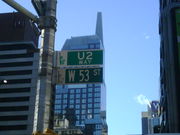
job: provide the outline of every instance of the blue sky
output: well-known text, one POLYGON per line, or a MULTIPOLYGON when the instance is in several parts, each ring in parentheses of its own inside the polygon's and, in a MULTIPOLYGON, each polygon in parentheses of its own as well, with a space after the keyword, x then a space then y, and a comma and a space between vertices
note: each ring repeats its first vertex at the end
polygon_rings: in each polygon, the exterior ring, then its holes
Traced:
MULTIPOLYGON (((104 44, 106 53, 105 58, 105 78, 107 89, 107 120, 109 128, 109 135, 123 135, 137 133, 135 134, 141 133, 141 112, 146 110, 147 106, 137 102, 136 98, 141 95, 141 97, 145 96, 150 100, 155 100, 159 99, 159 37, 158 30, 159 8, 158 0, 58 0, 58 11, 57 16, 58 22, 58 26, 56 34, 56 41, 55 46, 56 50, 60 50, 66 39, 72 36, 77 36, 90 35, 95 33, 96 15, 98 11, 101 11, 103 16, 104 44)), ((25 7, 34 13, 35 12, 31 4, 31 0, 16 0, 25 7)), ((14 11, 14 10, 0 0, 0 13, 14 11)))

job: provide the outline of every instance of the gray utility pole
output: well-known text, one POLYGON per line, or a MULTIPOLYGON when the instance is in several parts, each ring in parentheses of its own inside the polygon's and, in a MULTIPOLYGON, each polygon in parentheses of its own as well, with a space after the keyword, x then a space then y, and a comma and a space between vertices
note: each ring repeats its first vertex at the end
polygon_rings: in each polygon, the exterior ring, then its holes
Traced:
POLYGON ((52 75, 53 71, 52 67, 54 50, 54 45, 56 26, 56 9, 57 1, 55 0, 46 0, 43 7, 45 10, 44 16, 40 17, 39 23, 39 27, 41 30, 42 37, 41 38, 41 43, 40 54, 41 58, 40 62, 40 83, 38 91, 37 89, 37 93, 36 106, 35 110, 38 115, 34 120, 34 131, 42 131, 47 128, 53 129, 53 105, 52 107, 54 100, 54 88, 52 84, 52 75))
POLYGON ((52 74, 53 70, 52 67, 54 50, 54 46, 56 27, 56 12, 57 0, 32 0, 32 2, 39 16, 40 17, 38 17, 34 15, 26 9, 13 0, 2 0, 5 2, 9 5, 14 8, 18 11, 24 14, 29 18, 36 23, 41 31, 41 36, 40 57, 40 61, 39 76, 38 87, 36 97, 35 111, 34 124, 34 131, 43 131, 47 128, 51 128, 52 130, 53 124, 53 105, 54 87, 52 83, 52 74))

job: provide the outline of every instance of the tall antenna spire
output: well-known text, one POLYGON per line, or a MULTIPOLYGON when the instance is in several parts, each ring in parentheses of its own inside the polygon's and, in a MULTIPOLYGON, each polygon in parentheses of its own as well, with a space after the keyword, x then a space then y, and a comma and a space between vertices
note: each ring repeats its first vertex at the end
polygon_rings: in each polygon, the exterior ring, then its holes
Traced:
POLYGON ((101 39, 102 45, 103 43, 103 33, 102 20, 102 13, 100 12, 98 12, 97 15, 96 30, 96 35, 101 39))

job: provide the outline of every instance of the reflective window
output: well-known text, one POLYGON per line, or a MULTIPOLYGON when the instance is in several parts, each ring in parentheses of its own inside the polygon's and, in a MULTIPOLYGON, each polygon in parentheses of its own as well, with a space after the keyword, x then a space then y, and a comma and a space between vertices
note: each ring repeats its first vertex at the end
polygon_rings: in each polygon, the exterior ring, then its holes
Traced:
POLYGON ((92 98, 88 98, 88 103, 92 103, 92 98))
POLYGON ((80 89, 76 89, 76 93, 80 93, 80 89))
POLYGON ((70 100, 70 104, 74 104, 74 100, 70 100))
POLYGON ((64 99, 63 102, 63 104, 67 104, 67 99, 64 99))
POLYGON ((79 125, 79 121, 76 121, 76 125, 79 125))
POLYGON ((100 103, 96 103, 95 102, 94 107, 100 107, 100 103))
POLYGON ((95 114, 94 117, 95 118, 100 118, 100 115, 99 114, 95 114))
POLYGON ((94 109, 94 113, 100 113, 100 109, 94 109))
POLYGON ((72 89, 71 88, 70 93, 74 93, 74 89, 72 89))
POLYGON ((92 113, 92 109, 88 109, 87 113, 88 111, 88 113, 92 113))
POLYGON ((67 94, 64 94, 63 98, 67 98, 67 94))
POLYGON ((61 95, 56 95, 56 99, 61 99, 61 95))
POLYGON ((82 104, 81 108, 82 106, 82 109, 84 109, 86 108, 86 104, 82 104))
POLYGON ((70 97, 70 99, 74 99, 74 94, 71 94, 70 97))
POLYGON ((76 94, 76 98, 80 98, 80 94, 76 94))
POLYGON ((64 110, 61 112, 64 114, 67 112, 64 110))
POLYGON ((68 88, 85 88, 86 86, 86 84, 74 84, 76 85, 72 84, 74 85, 68 85, 68 88))
POLYGON ((85 115, 81 115, 81 119, 85 119, 85 115))
POLYGON ((101 130, 96 130, 98 131, 95 131, 94 135, 101 135, 102 134, 101 130))
POLYGON ((76 117, 79 121, 80 118, 80 115, 76 115, 76 117))
POLYGON ((74 105, 70 105, 70 108, 74 108, 74 105))
POLYGON ((88 92, 92 92, 92 88, 88 88, 88 92))
POLYGON ((88 97, 92 97, 92 93, 88 93, 88 97))
POLYGON ((96 97, 100 97, 100 93, 95 93, 94 96, 96 97))
POLYGON ((77 98, 76 103, 80 103, 80 99, 78 99, 77 98))
POLYGON ((98 124, 96 125, 96 129, 102 129, 102 125, 98 124))
POLYGON ((100 44, 96 44, 95 48, 98 49, 100 48, 100 44))
POLYGON ((58 112, 60 115, 61 111, 59 110, 55 110, 56 115, 58 112))
POLYGON ((89 47, 91 49, 95 49, 95 45, 94 44, 90 44, 89 47))
POLYGON ((56 93, 60 93, 61 91, 61 89, 57 88, 56 89, 56 93))
POLYGON ((95 93, 96 92, 100 92, 100 88, 94 88, 95 93))
POLYGON ((92 104, 88 104, 88 108, 92 108, 92 104))
POLYGON ((87 117, 88 119, 92 119, 92 114, 88 114, 87 117))
POLYGON ((78 109, 80 108, 80 105, 77 105, 75 106, 77 110, 78 109))
POLYGON ((82 103, 86 103, 86 99, 82 99, 82 103))
POLYGON ((100 87, 100 84, 95 84, 94 83, 95 87, 100 87))
POLYGON ((55 104, 61 104, 61 100, 55 100, 55 104))
POLYGON ((100 98, 94 98, 94 102, 100 102, 100 98))
POLYGON ((55 105, 55 109, 61 109, 61 106, 59 105, 55 105))
POLYGON ((63 109, 65 109, 67 106, 68 105, 63 105, 63 109))
POLYGON ((86 89, 82 89, 82 93, 86 93, 86 89))
POLYGON ((76 114, 80 114, 80 110, 76 110, 76 112, 75 110, 76 114))
POLYGON ((81 114, 85 114, 86 112, 86 110, 81 110, 81 114))
POLYGON ((82 94, 82 98, 86 98, 86 94, 82 94))
POLYGON ((88 87, 93 87, 93 84, 88 84, 88 87))

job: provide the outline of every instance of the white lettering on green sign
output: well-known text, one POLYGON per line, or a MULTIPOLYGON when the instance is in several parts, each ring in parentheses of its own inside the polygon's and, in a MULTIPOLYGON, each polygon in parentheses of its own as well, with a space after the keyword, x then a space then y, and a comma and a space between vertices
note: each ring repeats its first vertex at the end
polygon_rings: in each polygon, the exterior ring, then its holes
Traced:
POLYGON ((86 52, 80 51, 82 52, 78 52, 78 57, 79 63, 80 65, 84 65, 91 64, 92 58, 92 52, 86 52))
POLYGON ((75 66, 80 65, 102 65, 103 63, 103 50, 88 50, 90 51, 84 50, 80 50, 76 51, 62 51, 60 52, 59 61, 59 65, 63 67, 63 66, 67 67, 65 66, 77 65, 75 66))
POLYGON ((75 76, 75 70, 69 70, 68 72, 69 76, 69 80, 70 82, 74 82, 75 76))
POLYGON ((93 73, 94 71, 94 76, 99 76, 101 71, 101 69, 94 69, 93 73))
POLYGON ((82 82, 88 82, 89 80, 89 70, 80 70, 79 75, 81 77, 79 81, 82 82))
POLYGON ((66 71, 65 76, 66 74, 65 79, 65 84, 72 83, 101 83, 103 79, 102 76, 103 78, 103 69, 101 68, 82 68, 80 69, 65 69, 65 73, 66 71))

